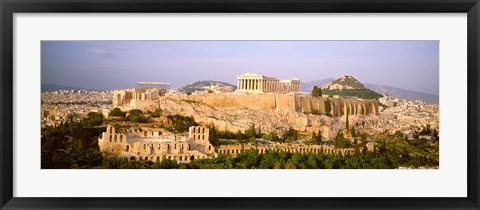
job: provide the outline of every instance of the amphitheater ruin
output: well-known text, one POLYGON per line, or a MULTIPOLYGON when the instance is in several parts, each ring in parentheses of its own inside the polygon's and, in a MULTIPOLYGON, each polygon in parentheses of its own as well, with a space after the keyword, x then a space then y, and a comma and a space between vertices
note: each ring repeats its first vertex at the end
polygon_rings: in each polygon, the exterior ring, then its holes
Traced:
POLYGON ((162 136, 160 130, 145 130, 141 128, 133 128, 128 132, 117 132, 113 126, 108 125, 106 131, 102 133, 98 140, 98 144, 100 149, 104 154, 122 157, 125 157, 131 160, 160 161, 164 159, 170 159, 182 163, 188 163, 192 160, 197 159, 208 158, 216 156, 215 148, 209 143, 209 129, 202 126, 194 126, 189 128, 188 137, 175 135, 171 136, 162 136))
POLYGON ((99 149, 106 155, 110 155, 127 158, 130 160, 139 160, 157 162, 161 161, 165 159, 174 160, 180 163, 190 163, 192 160, 217 157, 220 154, 235 156, 246 150, 256 150, 260 155, 269 151, 279 151, 304 154, 309 153, 318 154, 322 153, 327 154, 337 154, 343 156, 356 154, 354 148, 336 148, 330 145, 309 145, 286 143, 287 144, 279 143, 260 144, 256 145, 252 144, 241 144, 213 146, 209 141, 209 128, 201 126, 193 126, 189 128, 188 136, 162 136, 160 130, 146 130, 139 128, 133 128, 126 132, 117 132, 113 126, 108 125, 106 131, 102 133, 98 140, 99 149))

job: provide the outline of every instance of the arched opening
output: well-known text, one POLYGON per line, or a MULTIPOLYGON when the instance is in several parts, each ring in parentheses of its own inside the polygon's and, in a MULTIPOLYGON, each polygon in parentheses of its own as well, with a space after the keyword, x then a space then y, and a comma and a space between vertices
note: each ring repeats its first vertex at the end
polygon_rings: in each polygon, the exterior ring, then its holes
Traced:
POLYGON ((171 160, 171 156, 168 156, 168 160, 171 160))
POLYGON ((129 145, 127 145, 125 149, 126 152, 129 152, 129 145))
POLYGON ((191 162, 192 161, 195 159, 193 155, 190 157, 191 162))
POLYGON ((143 159, 140 155, 139 160, 143 160, 143 159))
POLYGON ((156 158, 157 163, 158 162, 160 161, 160 157, 158 155, 156 158))
POLYGON ((183 161, 183 157, 181 156, 179 156, 179 161, 183 161))
POLYGON ((122 142, 123 135, 120 135, 119 141, 122 142))
POLYGON ((112 136, 109 136, 109 142, 112 142, 112 136))
POLYGON ((187 150, 190 151, 190 145, 187 145, 187 150))
POLYGON ((143 144, 143 149, 146 150, 146 144, 143 144))
POLYGON ((236 151, 237 155, 239 152, 239 150, 237 148, 236 151))
POLYGON ((211 146, 209 144, 208 149, 208 151, 211 151, 211 146))
POLYGON ((148 157, 145 157, 145 161, 148 161, 148 157))
POLYGON ((135 157, 132 156, 130 159, 131 161, 135 161, 136 160, 135 157))

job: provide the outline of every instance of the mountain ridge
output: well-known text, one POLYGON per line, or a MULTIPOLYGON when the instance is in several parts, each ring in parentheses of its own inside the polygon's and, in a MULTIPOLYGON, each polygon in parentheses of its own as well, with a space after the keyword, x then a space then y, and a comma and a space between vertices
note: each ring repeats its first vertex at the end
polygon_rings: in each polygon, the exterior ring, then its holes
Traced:
POLYGON ((41 91, 42 93, 47 92, 51 92, 61 90, 78 90, 95 91, 106 91, 104 90, 100 90, 92 89, 77 87, 66 86, 54 84, 41 84, 41 91))

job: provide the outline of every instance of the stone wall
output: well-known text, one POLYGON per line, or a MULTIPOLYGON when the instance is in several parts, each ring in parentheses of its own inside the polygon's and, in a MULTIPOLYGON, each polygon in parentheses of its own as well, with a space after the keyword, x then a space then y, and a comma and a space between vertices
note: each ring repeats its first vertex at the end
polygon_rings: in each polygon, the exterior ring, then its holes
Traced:
MULTIPOLYGON (((276 109, 283 109, 291 111, 295 111, 309 114, 310 113, 325 115, 326 114, 325 105, 326 100, 322 98, 305 95, 267 95, 226 95, 209 94, 205 95, 182 95, 168 96, 168 97, 179 100, 181 99, 201 102, 216 107, 222 107, 245 108, 267 111, 273 111, 276 109)), ((346 99, 342 98, 339 99, 333 98, 326 99, 330 103, 331 107, 330 115, 334 117, 340 117, 347 113, 350 115, 367 115, 372 114, 376 115, 378 112, 378 102, 374 100, 346 99)))
POLYGON ((115 156, 124 157, 133 160, 140 160, 157 162, 166 159, 175 160, 181 163, 188 163, 192 160, 197 159, 210 158, 216 156, 214 148, 210 143, 208 139, 208 128, 199 126, 191 127, 189 131, 189 138, 185 139, 182 139, 177 136, 172 136, 167 139, 163 138, 144 138, 140 137, 132 138, 132 136, 125 133, 117 132, 114 127, 108 125, 106 130, 98 140, 98 145, 103 154, 110 156, 115 156))
POLYGON ((340 99, 330 98, 326 100, 326 103, 330 103, 331 108, 330 115, 334 117, 340 117, 348 113, 350 115, 371 115, 369 114, 377 115, 378 113, 378 102, 375 100, 368 100, 352 99, 338 98, 340 99))
POLYGON ((262 145, 260 144, 256 146, 249 144, 247 145, 221 145, 216 147, 215 149, 218 154, 227 154, 235 156, 243 151, 250 149, 254 149, 260 154, 265 153, 269 151, 281 151, 291 153, 299 153, 303 154, 310 153, 318 154, 322 153, 331 155, 336 154, 341 155, 342 157, 355 154, 355 148, 336 148, 330 145, 313 145, 291 144, 274 144, 262 145))

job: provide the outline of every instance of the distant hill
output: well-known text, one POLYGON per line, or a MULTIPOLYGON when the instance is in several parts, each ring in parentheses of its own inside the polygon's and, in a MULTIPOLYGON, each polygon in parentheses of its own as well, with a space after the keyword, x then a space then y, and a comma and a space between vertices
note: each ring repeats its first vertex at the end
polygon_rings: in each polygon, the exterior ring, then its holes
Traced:
POLYGON ((316 80, 308 82, 302 83, 300 84, 300 88, 302 92, 310 92, 312 91, 314 86, 316 86, 320 88, 324 86, 328 83, 334 80, 334 78, 327 78, 329 79, 320 80, 316 80))
MULTIPOLYGON (((425 103, 438 104, 439 102, 439 97, 438 95, 423 93, 423 92, 407 90, 399 88, 389 86, 374 84, 367 83, 363 83, 364 86, 369 89, 381 94, 386 94, 390 96, 395 97, 401 98, 409 100, 421 100, 427 102, 425 103)), ((301 83, 301 92, 311 92, 314 86, 322 87, 336 79, 332 78, 327 79, 310 81, 310 82, 301 83)))
POLYGON ((364 99, 377 99, 383 96, 382 95, 365 87, 364 85, 352 76, 348 75, 343 75, 343 76, 326 84, 323 88, 322 86, 323 94, 344 96, 361 98, 364 99))
POLYGON ((41 87, 41 92, 50 92, 60 90, 79 90, 96 91, 102 91, 104 90, 99 90, 84 88, 76 87, 64 86, 53 84, 42 84, 41 87))
POLYGON ((208 86, 213 85, 219 87, 219 88, 232 87, 232 91, 234 91, 236 90, 236 86, 229 83, 222 82, 218 81, 199 81, 194 83, 178 88, 179 92, 188 93, 192 93, 196 91, 205 91, 205 87, 210 87, 208 86))
POLYGON ((437 95, 429 94, 421 92, 408 90, 387 86, 365 83, 364 85, 368 88, 380 93, 386 94, 390 96, 401 98, 409 100, 421 100, 427 102, 425 103, 438 104, 439 102, 439 96, 437 95))

